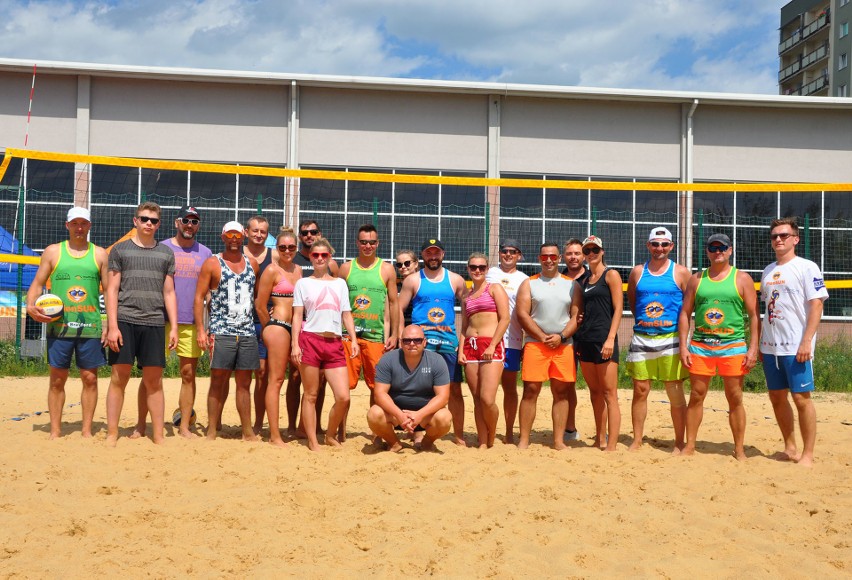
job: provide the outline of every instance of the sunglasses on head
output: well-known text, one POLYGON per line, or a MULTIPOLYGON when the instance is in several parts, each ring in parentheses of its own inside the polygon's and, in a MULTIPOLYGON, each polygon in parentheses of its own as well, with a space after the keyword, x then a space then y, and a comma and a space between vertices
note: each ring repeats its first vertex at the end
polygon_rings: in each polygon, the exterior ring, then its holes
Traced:
POLYGON ((277 249, 282 252, 288 251, 290 252, 294 252, 297 250, 297 246, 294 244, 290 244, 292 245, 279 245, 278 244, 277 249))
POLYGON ((499 253, 511 255, 516 255, 520 253, 517 249, 506 248, 499 251, 501 252, 499 253))
POLYGON ((560 258, 561 257, 557 254, 540 254, 539 259, 542 261, 546 261, 557 262, 560 258))
POLYGON ((195 226, 199 224, 200 220, 197 218, 187 218, 185 217, 180 219, 181 223, 185 225, 191 225, 195 226))
POLYGON ((310 256, 315 259, 327 259, 332 255, 328 252, 311 252, 310 256))
POLYGON ((712 245, 707 247, 707 251, 710 253, 722 253, 726 252, 729 248, 729 246, 725 245, 712 245))
POLYGON ((315 236, 320 233, 320 230, 316 229, 308 229, 304 230, 300 230, 300 236, 312 235, 315 236))
POLYGON ((593 246, 591 247, 587 247, 582 249, 582 253, 587 256, 593 253, 597 255, 598 254, 602 251, 602 248, 601 248, 597 246, 593 246))
POLYGON ((399 261, 395 263, 396 267, 399 268, 405 267, 406 268, 410 267, 413 262, 412 260, 405 260, 407 261, 399 262, 399 261))
POLYGON ((403 344, 410 345, 419 345, 423 343, 424 339, 425 338, 419 337, 415 338, 403 338, 401 339, 403 344))
POLYGON ((377 245, 378 241, 379 240, 364 240, 358 239, 358 243, 363 246, 370 245, 368 246, 373 246, 377 245))
POLYGON ((157 225, 160 221, 160 218, 157 218, 145 216, 137 216, 137 218, 140 222, 145 223, 149 222, 153 225, 157 225))
POLYGON ((469 263, 468 268, 470 271, 474 271, 485 272, 489 266, 485 265, 475 265, 470 264, 469 263))
POLYGON ((796 234, 786 233, 776 233, 774 234, 770 234, 770 238, 771 240, 782 239, 780 240, 785 241, 789 238, 795 235, 796 234))
POLYGON ((239 239, 243 238, 243 233, 234 231, 230 231, 223 234, 227 239, 239 239))
POLYGON ((667 241, 661 242, 653 241, 649 243, 652 247, 656 248, 660 247, 665 248, 671 247, 672 243, 667 241))

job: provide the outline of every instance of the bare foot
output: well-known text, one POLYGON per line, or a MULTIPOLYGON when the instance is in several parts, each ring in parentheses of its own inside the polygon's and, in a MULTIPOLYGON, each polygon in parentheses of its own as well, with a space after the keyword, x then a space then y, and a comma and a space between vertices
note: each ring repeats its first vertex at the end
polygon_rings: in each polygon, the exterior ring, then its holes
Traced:
POLYGON ((569 449, 569 448, 565 443, 560 440, 559 442, 555 441, 553 447, 556 451, 561 451, 569 449))
POLYGON ((81 434, 82 437, 88 439, 93 437, 93 435, 91 431, 85 431, 81 432, 81 434))
POLYGON ((634 439, 630 446, 629 446, 628 450, 632 452, 634 451, 638 451, 642 448, 643 444, 643 442, 640 438, 640 440, 634 439))
POLYGON ((106 438, 106 445, 112 447, 116 447, 117 445, 118 436, 116 435, 108 435, 106 438))
POLYGON ((431 451, 436 450, 434 443, 432 439, 428 437, 424 437, 420 444, 420 449, 423 451, 431 451))
POLYGON ((200 435, 199 435, 188 430, 189 429, 185 430, 181 429, 179 432, 179 435, 184 438, 189 439, 191 440, 200 438, 200 435))
POLYGON ((802 455, 797 461, 797 465, 808 468, 813 468, 813 458, 809 456, 802 455))
POLYGON ((258 442, 262 441, 262 438, 258 435, 257 435, 252 432, 252 434, 251 435, 245 434, 243 435, 242 440, 245 442, 258 442))
POLYGON ((142 431, 141 432, 137 429, 133 431, 133 432, 129 437, 129 439, 136 439, 143 438, 145 437, 145 433, 146 432, 142 431))
POLYGON ((269 440, 269 444, 281 448, 286 448, 288 443, 284 442, 280 437, 278 438, 269 440))
POLYGON ((671 456, 678 456, 682 454, 683 450, 677 446, 675 446, 671 453, 671 456))
POLYGON ((61 437, 61 433, 55 433, 51 432, 49 436, 49 440, 53 440, 58 439, 61 437))
POLYGON ((736 460, 743 462, 741 461, 746 461, 747 457, 744 451, 735 451, 733 455, 736 460))
POLYGON ((308 449, 314 452, 319 452, 322 450, 322 446, 320 445, 318 441, 314 441, 308 440, 308 449))
POLYGON ((515 443, 513 434, 506 434, 503 439, 504 444, 508 444, 511 445, 515 443))
POLYGON ((611 447, 607 446, 607 447, 602 448, 602 451, 606 453, 612 453, 617 451, 617 449, 615 446, 611 447))
POLYGON ((334 447, 342 447, 341 442, 336 439, 335 437, 325 436, 324 439, 326 445, 334 447))
POLYGON ((523 442, 525 441, 520 441, 518 444, 518 449, 524 450, 529 448, 529 441, 523 442))
POLYGON ((777 452, 772 455, 771 458, 777 461, 786 462, 796 462, 800 460, 800 456, 796 450, 792 449, 793 450, 786 450, 777 452))
POLYGON ((682 456, 694 456, 695 454, 695 448, 693 447, 684 447, 680 454, 682 456))
POLYGON ((307 435, 304 431, 303 429, 299 428, 294 431, 294 437, 298 439, 307 439, 307 435))
POLYGON ((402 444, 398 441, 397 442, 389 447, 389 452, 400 453, 403 449, 403 448, 402 444))
POLYGON ((461 437, 455 436, 453 442, 458 446, 463 447, 467 447, 467 444, 463 437, 461 437))
POLYGON ((485 443, 481 443, 478 445, 478 449, 483 450, 489 449, 488 448, 489 446, 485 443))
POLYGON ((165 440, 164 436, 160 435, 159 437, 155 436, 152 436, 152 440, 154 444, 160 445, 164 443, 166 441, 165 440))

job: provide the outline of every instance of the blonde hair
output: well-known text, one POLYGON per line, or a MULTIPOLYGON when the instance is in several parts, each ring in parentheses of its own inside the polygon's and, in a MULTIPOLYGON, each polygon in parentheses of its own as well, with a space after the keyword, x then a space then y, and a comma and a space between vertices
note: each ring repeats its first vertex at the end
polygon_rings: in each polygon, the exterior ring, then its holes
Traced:
POLYGON ((333 246, 331 244, 325 237, 320 237, 315 240, 311 246, 311 251, 318 247, 324 247, 328 248, 331 255, 334 255, 335 251, 333 246))
POLYGON ((276 239, 277 244, 280 240, 282 238, 288 237, 293 239, 296 243, 298 240, 297 236, 294 230, 290 227, 286 226, 282 226, 279 230, 276 239))

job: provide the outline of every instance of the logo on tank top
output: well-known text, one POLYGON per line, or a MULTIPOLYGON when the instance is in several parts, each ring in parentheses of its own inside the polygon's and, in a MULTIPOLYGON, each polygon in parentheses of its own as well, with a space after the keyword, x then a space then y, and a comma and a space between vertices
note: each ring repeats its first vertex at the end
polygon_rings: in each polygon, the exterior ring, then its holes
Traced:
POLYGON ((705 321, 708 325, 713 326, 717 326, 721 324, 724 320, 724 313, 720 309, 716 308, 711 308, 707 310, 704 316, 705 321))
POLYGON ((443 309, 434 307, 428 311, 427 316, 430 322, 434 324, 438 324, 444 321, 446 315, 443 309))
POLYGON ((781 276, 781 272, 779 271, 775 271, 773 274, 772 278, 773 280, 777 280, 781 276))
POLYGON ((664 314, 665 310, 664 306, 658 302, 651 302, 646 306, 645 311, 646 316, 650 318, 654 319, 658 318, 664 314))
POLYGON ((361 294, 356 296, 353 302, 354 307, 358 310, 365 310, 369 308, 371 304, 370 298, 367 295, 361 294))
POLYGON ((87 296, 87 291, 83 288, 79 286, 72 286, 67 292, 68 297, 72 302, 77 303, 84 301, 87 296))

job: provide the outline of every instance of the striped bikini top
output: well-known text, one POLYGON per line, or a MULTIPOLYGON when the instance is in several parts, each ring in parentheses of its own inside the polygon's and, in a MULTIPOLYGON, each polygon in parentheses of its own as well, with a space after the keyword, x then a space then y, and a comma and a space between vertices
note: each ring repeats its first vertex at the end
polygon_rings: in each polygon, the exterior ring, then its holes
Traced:
POLYGON ((468 317, 478 313, 487 312, 497 312, 496 304, 493 297, 489 291, 490 283, 486 283, 484 288, 480 295, 475 298, 468 298, 465 302, 465 312, 468 317))

